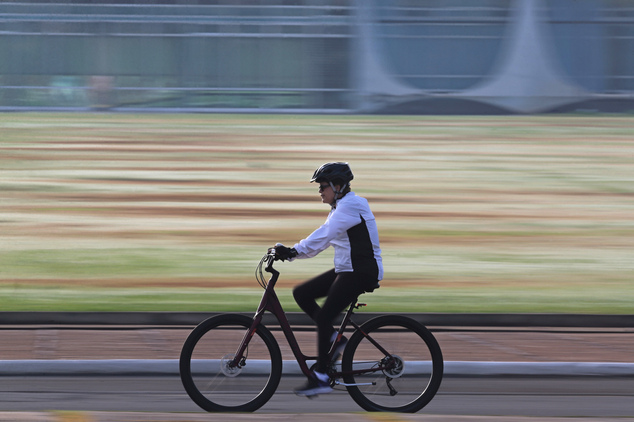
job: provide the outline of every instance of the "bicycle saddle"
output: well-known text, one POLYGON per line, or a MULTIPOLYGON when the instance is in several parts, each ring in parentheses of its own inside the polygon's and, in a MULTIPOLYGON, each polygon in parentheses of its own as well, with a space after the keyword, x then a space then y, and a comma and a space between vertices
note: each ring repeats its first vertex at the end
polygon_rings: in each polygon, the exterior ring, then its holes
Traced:
POLYGON ((366 293, 371 293, 375 290, 379 288, 380 288, 380 284, 378 281, 375 286, 372 287, 365 290, 366 293))

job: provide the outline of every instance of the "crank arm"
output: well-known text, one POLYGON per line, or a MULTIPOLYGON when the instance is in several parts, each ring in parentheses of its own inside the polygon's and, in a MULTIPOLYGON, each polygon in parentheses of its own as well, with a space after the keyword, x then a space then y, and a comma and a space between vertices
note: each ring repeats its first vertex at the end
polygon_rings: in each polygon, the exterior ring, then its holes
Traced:
POLYGON ((338 381, 335 381, 335 384, 338 385, 347 387, 350 386, 367 386, 372 385, 372 386, 376 385, 376 382, 362 383, 346 383, 338 381))

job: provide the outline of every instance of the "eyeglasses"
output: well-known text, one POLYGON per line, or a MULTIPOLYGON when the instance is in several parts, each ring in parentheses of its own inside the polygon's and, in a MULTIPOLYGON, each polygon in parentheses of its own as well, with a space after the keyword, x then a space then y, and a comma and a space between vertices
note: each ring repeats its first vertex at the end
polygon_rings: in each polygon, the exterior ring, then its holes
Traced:
POLYGON ((330 187, 329 183, 328 185, 320 185, 319 188, 319 192, 323 192, 326 189, 330 187))

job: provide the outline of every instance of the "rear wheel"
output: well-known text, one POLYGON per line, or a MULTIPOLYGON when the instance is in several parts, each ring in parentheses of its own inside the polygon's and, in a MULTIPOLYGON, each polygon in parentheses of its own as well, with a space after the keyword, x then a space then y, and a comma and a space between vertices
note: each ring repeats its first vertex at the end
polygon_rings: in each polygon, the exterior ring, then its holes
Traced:
POLYGON ((238 366, 231 365, 242 341, 252 325, 253 320, 245 316, 233 314, 226 314, 210 318, 198 325, 187 338, 182 349, 179 363, 182 383, 186 391, 193 401, 203 409, 212 412, 248 412, 257 410, 269 400, 278 386, 282 372, 282 361, 280 349, 271 332, 262 325, 258 326, 238 366))
POLYGON ((437 392, 442 380, 444 363, 441 350, 435 338, 427 328, 413 319, 401 316, 391 315, 376 317, 362 325, 351 337, 344 352, 342 362, 343 382, 354 385, 347 387, 350 396, 364 409, 368 411, 407 412, 416 412, 428 404, 437 392), (370 338, 386 350, 387 354, 383 352, 369 340, 370 338))

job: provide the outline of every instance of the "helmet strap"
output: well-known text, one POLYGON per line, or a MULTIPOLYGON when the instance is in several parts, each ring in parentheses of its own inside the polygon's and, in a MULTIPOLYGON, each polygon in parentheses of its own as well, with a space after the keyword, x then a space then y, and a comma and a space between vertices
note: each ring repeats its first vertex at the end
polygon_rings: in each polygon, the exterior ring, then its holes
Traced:
POLYGON ((343 192, 349 184, 344 185, 346 186, 340 187, 340 190, 336 190, 334 184, 330 180, 329 183, 334 193, 334 198, 332 203, 330 204, 333 209, 336 208, 336 203, 339 195, 343 193, 343 192))

